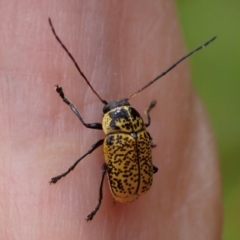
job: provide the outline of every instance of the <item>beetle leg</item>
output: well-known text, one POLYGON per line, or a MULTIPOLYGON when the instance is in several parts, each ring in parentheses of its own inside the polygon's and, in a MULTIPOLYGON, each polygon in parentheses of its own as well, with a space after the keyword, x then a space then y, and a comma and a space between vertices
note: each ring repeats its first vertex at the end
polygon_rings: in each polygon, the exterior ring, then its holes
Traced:
POLYGON ((151 148, 155 148, 157 145, 152 142, 151 143, 151 148))
POLYGON ((85 123, 83 119, 77 109, 73 103, 65 97, 62 87, 58 85, 56 85, 56 90, 59 95, 66 104, 69 105, 69 106, 74 113, 85 127, 95 129, 102 130, 102 124, 100 123, 85 123))
POLYGON ((147 132, 148 135, 151 141, 151 147, 151 148, 155 148, 157 145, 152 142, 153 139, 152 138, 149 132, 147 132))
POLYGON ((99 191, 99 196, 98 203, 93 211, 89 214, 87 216, 86 220, 88 221, 92 220, 95 215, 99 209, 100 208, 103 197, 103 185, 104 179, 107 169, 105 162, 102 167, 102 177, 100 186, 99 191))
POLYGON ((73 170, 76 166, 83 158, 89 154, 90 154, 96 149, 103 144, 104 140, 105 139, 102 139, 100 140, 94 144, 92 146, 89 150, 74 163, 67 171, 57 176, 52 178, 50 182, 50 184, 53 183, 55 183, 63 177, 64 177, 73 170))
POLYGON ((153 165, 153 172, 154 174, 158 172, 158 168, 157 167, 153 165))
POLYGON ((148 108, 146 109, 145 113, 147 117, 148 122, 144 125, 147 127, 149 127, 151 123, 151 121, 150 114, 149 114, 152 108, 155 107, 156 103, 156 102, 154 99, 150 104, 148 108))

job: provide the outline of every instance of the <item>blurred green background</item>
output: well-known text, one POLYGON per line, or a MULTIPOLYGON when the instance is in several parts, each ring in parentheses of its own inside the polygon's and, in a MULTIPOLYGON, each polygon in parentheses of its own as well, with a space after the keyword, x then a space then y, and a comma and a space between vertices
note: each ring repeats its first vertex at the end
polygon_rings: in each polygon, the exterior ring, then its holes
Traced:
POLYGON ((220 157, 223 188, 224 218, 223 240, 240 240, 240 0, 177 0, 176 1, 177 8, 186 44, 190 50, 204 42, 216 34, 219 37, 201 53, 200 57, 195 57, 191 58, 191 64, 193 83, 196 90, 204 103, 213 127, 215 134, 220 157))

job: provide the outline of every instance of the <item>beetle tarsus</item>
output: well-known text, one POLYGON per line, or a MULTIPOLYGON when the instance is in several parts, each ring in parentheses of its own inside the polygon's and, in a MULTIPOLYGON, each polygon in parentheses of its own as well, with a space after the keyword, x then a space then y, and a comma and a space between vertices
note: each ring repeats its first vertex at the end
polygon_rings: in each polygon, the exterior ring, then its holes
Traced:
POLYGON ((155 107, 156 105, 156 100, 155 100, 151 101, 151 102, 149 106, 146 110, 145 113, 147 117, 148 122, 144 125, 147 127, 149 127, 151 123, 150 113, 151 109, 155 107))
POLYGON ((157 145, 153 143, 151 143, 151 148, 155 148, 157 145))
POLYGON ((63 177, 61 175, 51 178, 52 179, 48 182, 51 184, 54 184, 58 182, 58 180, 59 180, 63 177))
POLYGON ((85 127, 93 129, 102 130, 102 124, 100 123, 85 123, 79 112, 75 106, 69 99, 65 97, 62 87, 58 85, 55 85, 56 89, 56 91, 62 99, 71 109, 81 122, 85 127))
POLYGON ((50 184, 53 183, 55 183, 63 177, 64 177, 71 172, 82 159, 86 156, 90 154, 96 149, 103 144, 104 140, 105 139, 102 139, 98 141, 94 144, 92 146, 89 150, 74 163, 67 171, 55 177, 54 177, 50 180, 50 184))
POLYGON ((87 221, 91 221, 99 209, 100 208, 103 197, 103 185, 104 179, 107 169, 105 162, 102 167, 102 177, 100 186, 99 191, 99 197, 98 202, 95 208, 91 213, 87 215, 86 219, 87 221))
POLYGON ((153 172, 154 174, 158 172, 158 168, 157 167, 153 165, 153 172))

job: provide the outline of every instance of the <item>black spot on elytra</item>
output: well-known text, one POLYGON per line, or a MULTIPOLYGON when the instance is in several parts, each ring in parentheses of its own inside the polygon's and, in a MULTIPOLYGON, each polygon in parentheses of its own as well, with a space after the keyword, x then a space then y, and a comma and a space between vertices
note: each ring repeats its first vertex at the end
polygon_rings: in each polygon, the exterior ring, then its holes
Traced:
POLYGON ((122 125, 122 128, 125 129, 129 130, 132 129, 132 124, 130 123, 126 123, 122 125))
POLYGON ((113 145, 114 140, 114 136, 110 135, 106 137, 106 141, 107 145, 113 145))
POLYGON ((122 136, 121 135, 117 135, 116 139, 116 143, 121 144, 122 144, 122 136))

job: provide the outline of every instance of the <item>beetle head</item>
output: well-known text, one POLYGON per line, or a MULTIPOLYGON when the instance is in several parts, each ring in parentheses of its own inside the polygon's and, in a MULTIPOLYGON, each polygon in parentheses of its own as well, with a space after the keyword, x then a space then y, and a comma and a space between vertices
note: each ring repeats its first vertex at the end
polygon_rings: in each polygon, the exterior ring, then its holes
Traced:
POLYGON ((130 104, 127 99, 123 99, 119 101, 113 101, 109 103, 106 104, 103 108, 103 112, 104 114, 108 112, 112 109, 117 108, 115 107, 130 106, 130 104))

